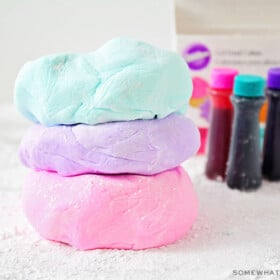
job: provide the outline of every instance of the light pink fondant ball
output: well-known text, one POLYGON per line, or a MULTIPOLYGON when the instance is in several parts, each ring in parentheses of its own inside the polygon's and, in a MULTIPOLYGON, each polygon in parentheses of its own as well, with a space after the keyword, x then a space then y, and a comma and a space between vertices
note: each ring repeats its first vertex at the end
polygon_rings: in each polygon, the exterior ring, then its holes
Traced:
POLYGON ((62 177, 54 173, 33 171, 28 177, 24 185, 23 194, 24 210, 28 219, 41 236, 47 239, 67 243, 78 249, 83 250, 101 248, 128 249, 145 249, 170 244, 183 237, 191 227, 197 215, 198 203, 191 181, 183 168, 179 167, 152 176, 130 175, 84 175, 73 177, 62 177))

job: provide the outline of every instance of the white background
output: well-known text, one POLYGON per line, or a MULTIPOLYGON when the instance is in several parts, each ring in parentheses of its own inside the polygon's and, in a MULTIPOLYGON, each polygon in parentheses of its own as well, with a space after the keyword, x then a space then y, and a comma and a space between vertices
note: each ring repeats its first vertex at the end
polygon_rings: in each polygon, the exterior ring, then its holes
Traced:
POLYGON ((88 52, 94 50, 111 38, 117 36, 127 36, 149 42, 163 48, 171 49, 174 41, 175 28, 173 0, 120 0, 116 1, 110 0, 50 0, 46 1, 38 0, 0 0, 0 103, 7 102, 12 102, 13 86, 18 70, 25 61, 34 59, 47 54, 59 52, 88 52))

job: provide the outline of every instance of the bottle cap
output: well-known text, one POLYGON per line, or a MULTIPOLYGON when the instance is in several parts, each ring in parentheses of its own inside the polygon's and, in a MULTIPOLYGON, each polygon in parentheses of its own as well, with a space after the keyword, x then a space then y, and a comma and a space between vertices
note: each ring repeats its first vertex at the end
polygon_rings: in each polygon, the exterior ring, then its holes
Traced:
POLYGON ((265 80, 262 77, 254 75, 238 75, 235 77, 234 84, 234 93, 236 96, 251 97, 260 97, 264 95, 265 80))
POLYGON ((280 68, 270 68, 268 72, 267 81, 267 87, 270 88, 275 89, 279 89, 280 91, 280 68))
POLYGON ((224 90, 233 88, 234 81, 234 77, 238 74, 238 70, 229 68, 214 68, 211 73, 210 80, 210 87, 214 89, 224 89, 224 90))

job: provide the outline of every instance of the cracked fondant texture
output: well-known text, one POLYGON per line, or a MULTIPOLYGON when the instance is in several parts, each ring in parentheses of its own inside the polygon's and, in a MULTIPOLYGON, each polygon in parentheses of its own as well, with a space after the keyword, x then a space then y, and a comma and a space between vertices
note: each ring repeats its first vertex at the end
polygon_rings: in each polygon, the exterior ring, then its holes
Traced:
POLYGON ((15 86, 15 102, 20 112, 33 122, 49 126, 61 124, 76 124, 80 123, 92 125, 105 122, 142 119, 152 119, 156 116, 161 119, 173 112, 185 113, 192 90, 192 84, 188 68, 184 60, 176 53, 159 49, 149 44, 126 38, 115 38, 94 52, 86 54, 58 54, 46 56, 27 63, 23 66, 18 75, 15 86))
POLYGON ((20 148, 20 157, 22 162, 28 167, 38 170, 43 170, 54 171, 64 176, 68 176, 89 173, 102 173, 107 174, 130 173, 149 175, 161 172, 175 167, 196 153, 200 143, 200 138, 198 130, 192 121, 182 115, 176 114, 172 114, 163 119, 149 120, 140 120, 124 122, 116 122, 97 125, 93 126, 85 125, 65 126, 45 127, 41 125, 35 125, 31 127, 23 138, 20 148))
POLYGON ((67 243, 78 249, 83 250, 101 248, 124 249, 145 249, 170 244, 183 237, 191 227, 197 215, 198 202, 191 182, 187 173, 181 167, 180 167, 151 176, 131 175, 96 175, 90 174, 72 177, 62 177, 56 174, 44 171, 38 172, 32 171, 25 181, 23 193, 24 210, 29 221, 42 237, 51 240, 67 243))

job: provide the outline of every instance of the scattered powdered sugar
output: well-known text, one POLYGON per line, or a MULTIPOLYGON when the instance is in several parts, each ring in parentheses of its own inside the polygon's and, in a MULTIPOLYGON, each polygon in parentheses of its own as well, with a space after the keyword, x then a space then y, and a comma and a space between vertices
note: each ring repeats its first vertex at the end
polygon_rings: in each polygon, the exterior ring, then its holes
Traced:
POLYGON ((28 125, 15 111, 11 105, 0 105, 0 112, 0 269, 0 279, 26 279, 31 280, 36 279, 130 279, 208 279, 279 279, 280 275, 252 276, 235 276, 232 270, 280 270, 280 184, 264 182, 263 186, 258 192, 244 193, 228 189, 224 183, 208 181, 203 174, 205 157, 198 157, 188 161, 184 165, 194 182, 200 200, 200 211, 199 216, 190 233, 182 240, 173 245, 156 249, 140 251, 110 250, 77 251, 66 245, 55 243, 41 239, 26 221, 21 209, 21 183, 28 170, 18 162, 17 149, 20 139, 28 125))

